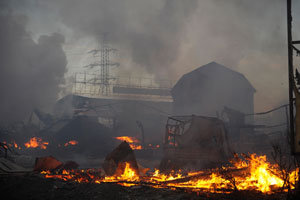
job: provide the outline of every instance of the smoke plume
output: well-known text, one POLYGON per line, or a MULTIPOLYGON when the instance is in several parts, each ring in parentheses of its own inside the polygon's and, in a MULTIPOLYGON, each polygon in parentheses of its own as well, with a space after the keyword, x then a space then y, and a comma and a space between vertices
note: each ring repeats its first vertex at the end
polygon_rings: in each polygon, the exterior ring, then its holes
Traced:
MULTIPOLYGON (((33 30, 44 33, 49 33, 51 28, 65 35, 69 46, 65 46, 66 52, 71 51, 83 43, 77 42, 83 39, 94 39, 95 43, 90 49, 98 45, 98 41, 103 33, 107 33, 109 42, 114 47, 118 49, 121 66, 118 70, 119 72, 134 71, 138 72, 142 69, 158 78, 177 80, 185 73, 210 62, 215 61, 245 75, 256 89, 255 100, 255 111, 267 110, 287 102, 287 71, 286 16, 286 1, 278 0, 230 0, 226 1, 218 0, 160 0, 152 1, 130 0, 54 0, 50 1, 32 0, 24 1, 12 0, 14 3, 12 9, 22 13, 26 13, 30 17, 29 26, 33 30)), ((300 37, 299 14, 300 5, 298 1, 293 1, 294 39, 298 41, 300 37)), ((79 55, 68 57, 70 63, 77 64, 86 52, 81 51, 79 55)), ((73 65, 68 66, 71 70, 73 65)))
POLYGON ((127 52, 128 57, 134 64, 145 69, 149 72, 158 75, 162 73, 164 77, 169 74, 168 67, 177 57, 182 35, 184 34, 184 28, 192 14, 197 8, 198 1, 192 0, 187 0, 183 1, 179 0, 148 1, 132 0, 127 0, 123 1, 117 0, 104 1, 90 0, 85 1, 77 0, 74 1, 66 0, 56 2, 59 7, 59 14, 63 23, 70 28, 75 31, 77 35, 86 36, 91 36, 96 39, 100 39, 101 35, 106 33, 110 43, 120 50, 120 52, 127 52))
POLYGON ((14 14, 3 7, 0 9, 0 22, 1 26, 0 33, 0 91, 1 95, 0 108, 0 123, 8 123, 26 119, 31 113, 34 108, 46 110, 51 108, 51 105, 56 101, 60 88, 58 86, 64 82, 64 75, 67 63, 65 54, 62 49, 62 45, 65 39, 63 35, 56 33, 49 36, 45 35, 40 36, 37 42, 33 40, 30 34, 26 29, 26 24, 28 20, 26 16, 14 14))

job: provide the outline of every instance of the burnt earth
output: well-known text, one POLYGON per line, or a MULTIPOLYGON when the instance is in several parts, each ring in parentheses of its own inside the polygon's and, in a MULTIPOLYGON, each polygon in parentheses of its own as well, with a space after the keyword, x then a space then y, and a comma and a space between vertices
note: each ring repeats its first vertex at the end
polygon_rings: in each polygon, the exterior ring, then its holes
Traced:
POLYGON ((260 199, 266 199, 270 200, 279 199, 287 199, 287 194, 279 194, 267 195, 253 191, 249 191, 227 194, 218 194, 187 192, 183 190, 175 190, 158 188, 154 188, 146 186, 141 186, 125 187, 115 183, 106 183, 98 184, 65 182, 61 180, 53 179, 48 179, 36 174, 30 174, 24 175, 0 175, 0 192, 2 197, 6 197, 6 199, 23 199, 21 200, 30 199, 70 199, 74 200, 91 199, 132 199, 136 200, 153 199, 168 199, 172 200, 191 199, 241 199, 245 200, 260 199))

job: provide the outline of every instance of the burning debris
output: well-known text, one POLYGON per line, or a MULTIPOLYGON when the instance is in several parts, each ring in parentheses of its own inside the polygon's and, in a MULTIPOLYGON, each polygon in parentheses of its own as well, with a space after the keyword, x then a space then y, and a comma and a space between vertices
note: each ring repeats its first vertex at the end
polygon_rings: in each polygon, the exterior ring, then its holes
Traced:
MULTIPOLYGON (((62 162, 51 156, 37 157, 33 170, 46 179, 50 178, 63 181, 67 184, 101 184, 114 183, 128 188, 139 187, 146 187, 160 189, 168 189, 180 191, 191 192, 198 194, 230 194, 243 191, 253 191, 268 195, 279 193, 285 194, 289 191, 294 190, 299 179, 299 168, 284 172, 282 166, 268 162, 266 155, 261 155, 251 154, 238 156, 237 154, 226 164, 199 170, 185 167, 185 165, 179 165, 176 167, 168 166, 169 170, 163 170, 152 167, 150 168, 145 168, 141 166, 136 158, 134 150, 142 151, 136 148, 141 145, 139 140, 133 137, 123 136, 114 138, 118 141, 122 141, 115 149, 106 156, 101 168, 100 162, 97 168, 84 168, 78 169, 79 165, 75 161, 62 162)), ((222 144, 221 148, 227 148, 226 143, 222 138, 226 138, 222 123, 214 118, 195 117, 191 118, 180 119, 180 123, 169 123, 166 127, 166 137, 165 148, 177 149, 178 155, 190 147, 188 145, 191 138, 193 138, 193 148, 202 146, 197 144, 197 141, 201 141, 203 137, 218 136, 220 140, 213 140, 211 145, 222 144), (183 123, 188 125, 183 133, 177 132, 183 123), (210 133, 205 135, 199 134, 205 130, 210 133), (185 134, 190 136, 185 138, 185 134), (216 141, 223 142, 218 144, 216 141)), ((49 152, 51 145, 67 150, 75 147, 81 143, 76 140, 72 140, 62 143, 60 147, 51 140, 45 140, 40 137, 31 137, 24 145, 25 149, 33 149, 39 151, 49 152)), ((5 146, 15 149, 19 148, 21 145, 13 143, 5 146)), ((172 162, 177 163, 176 159, 172 162)))
MULTIPOLYGON (((66 170, 61 174, 50 173, 50 171, 42 172, 46 178, 56 178, 70 181, 80 182, 99 183, 112 182, 120 184, 124 186, 144 185, 161 188, 180 188, 192 191, 202 191, 215 193, 224 192, 229 193, 234 191, 253 190, 269 194, 280 191, 287 191, 290 189, 294 189, 298 180, 298 168, 289 173, 287 179, 280 176, 281 173, 279 167, 270 163, 266 160, 266 156, 260 156, 253 154, 248 156, 244 155, 242 158, 236 157, 231 162, 231 166, 224 166, 220 168, 191 172, 186 172, 180 171, 167 174, 162 173, 158 170, 148 173, 144 176, 139 175, 138 171, 138 167, 133 165, 128 162, 124 162, 122 173, 110 173, 111 176, 105 176, 98 170, 89 169, 85 170, 66 170)), ((126 145, 125 141, 122 145, 126 145)))
POLYGON ((64 144, 65 147, 71 145, 73 146, 78 144, 78 141, 74 140, 72 140, 64 144))
POLYGON ((131 149, 129 144, 125 141, 124 141, 116 148, 109 154, 107 155, 103 164, 103 168, 106 174, 110 176, 124 174, 124 171, 128 170, 130 165, 130 169, 134 171, 134 174, 138 175, 139 174, 139 170, 138 166, 133 150, 131 149))
POLYGON ((122 141, 126 141, 133 150, 137 150, 142 149, 142 147, 139 143, 141 142, 136 138, 134 137, 124 136, 118 136, 120 137, 115 137, 115 139, 122 141))
POLYGON ((272 85, 266 87, 256 76, 264 64, 271 71, 282 64, 282 43, 282 25, 276 23, 275 29, 265 25, 269 18, 280 23, 282 3, 277 4, 266 12, 265 6, 270 4, 243 0, 223 3, 201 3, 191 0, 162 0, 155 3, 148 1, 95 1, 66 0, 49 2, 31 1, 19 5, 16 1, 0 2, 0 50, 1 54, 0 83, 1 100, 0 105, 0 176, 1 194, 6 191, 14 194, 26 187, 27 191, 20 194, 21 199, 36 199, 32 196, 39 192, 37 199, 82 199, 79 193, 90 194, 84 187, 104 188, 98 196, 89 196, 84 199, 102 198, 107 199, 106 193, 113 193, 113 197, 119 199, 119 193, 126 193, 125 199, 135 199, 128 193, 136 193, 137 189, 145 193, 143 197, 154 199, 146 193, 150 190, 159 193, 157 199, 166 199, 166 191, 176 191, 180 194, 174 199, 189 198, 188 193, 209 196, 213 194, 261 194, 265 195, 282 194, 290 197, 291 192, 300 195, 300 158, 293 153, 300 152, 300 95, 299 91, 300 75, 296 68, 297 84, 293 85, 295 77, 293 71, 297 64, 293 60, 293 51, 300 55, 298 40, 292 41, 292 0, 287 0, 288 21, 289 103, 265 112, 253 112, 259 108, 270 107, 284 103, 287 83, 280 79, 281 73, 273 73, 265 80, 272 80, 272 85), (198 66, 211 59, 220 61, 226 65, 211 62, 185 74, 174 84, 173 80, 191 68, 177 68, 183 65, 198 66), (258 66, 259 71, 248 73, 247 66, 258 66), (261 30, 258 38, 252 36, 250 30, 261 30), (63 195, 58 198, 55 194, 73 192, 72 197, 63 195), (252 21, 249 14, 258 16, 259 23, 252 21), (38 189, 43 187, 42 181, 48 183, 46 192, 38 189), (60 32, 47 35, 40 34, 51 32, 51 27, 60 32), (119 58, 112 55, 118 48, 121 53, 119 58), (223 49, 233 49, 232 55, 224 53, 223 49), (121 61, 121 69, 109 70, 113 66, 118 66, 121 61), (78 63, 86 67, 73 70, 78 63), (195 24, 199 24, 200 19, 200 30, 195 30, 195 24), (264 36, 273 33, 273 40, 264 36), (244 51, 241 47, 250 47, 250 51, 244 51), (220 8, 226 12, 216 12, 220 8), (203 46, 202 51, 194 51, 203 46), (83 51, 91 53, 87 57, 83 51), (272 93, 273 88, 280 89, 272 93), (260 102, 253 99, 265 99, 260 102), (259 28, 254 29, 249 23, 259 28), (293 110, 296 103, 296 114, 293 110), (94 46, 95 40, 100 42, 94 46))
MULTIPOLYGON (((254 154, 235 156, 232 160, 225 162, 230 152, 226 138, 226 131, 221 120, 214 118, 195 116, 183 116, 179 117, 170 117, 166 127, 165 144, 164 142, 165 156, 161 162, 160 168, 153 167, 147 168, 142 167, 136 157, 135 153, 145 150, 147 148, 158 148, 147 145, 142 146, 140 141, 134 137, 127 136, 111 137, 118 141, 122 141, 113 151, 107 154, 102 165, 99 163, 98 167, 78 169, 79 165, 75 161, 62 162, 51 156, 37 156, 33 171, 40 173, 42 177, 62 180, 68 183, 81 183, 98 184, 113 183, 121 185, 125 187, 146 187, 177 190, 182 190, 187 192, 206 193, 233 193, 237 191, 253 191, 265 194, 285 193, 296 188, 299 170, 298 168, 286 172, 279 164, 272 164, 267 161, 266 155, 258 155, 254 154), (205 163, 210 160, 204 158, 211 155, 213 151, 218 159, 214 158, 212 160, 222 161, 223 164, 216 167, 204 167, 198 164, 205 163), (164 163, 168 159, 172 159, 172 164, 168 163, 164 163), (205 145, 202 144, 203 141, 207 141, 205 145), (163 163, 166 168, 161 167, 163 163), (175 157, 172 153, 176 153, 175 157)), ((77 139, 66 136, 71 136, 71 131, 76 127, 86 127, 95 123, 87 118, 75 119, 75 121, 83 123, 79 126, 73 121, 62 129, 69 131, 64 133, 64 138, 58 141, 52 138, 32 137, 23 144, 16 143, 13 139, 10 143, 5 143, 5 147, 15 150, 32 150, 46 153, 50 153, 53 147, 63 150, 71 150, 77 147, 86 141, 83 136, 77 133, 77 139)))
MULTIPOLYGON (((42 138, 38 137, 31 137, 28 142, 24 142, 26 143, 20 145, 18 144, 14 141, 12 143, 8 143, 5 141, 3 141, 3 144, 7 145, 6 146, 11 148, 20 150, 25 147, 26 148, 31 148, 35 149, 40 148, 38 149, 46 150, 50 144, 50 143, 43 140, 42 138)), ((63 145, 59 144, 57 144, 57 147, 61 147, 63 146, 65 147, 70 146, 74 146, 78 145, 79 142, 75 140, 70 140, 63 145)), ((53 144, 52 145, 53 147, 53 144)))
POLYGON ((239 157, 236 153, 233 159, 229 160, 229 164, 214 168, 192 171, 185 169, 172 170, 168 172, 163 172, 158 169, 151 169, 141 167, 136 160, 134 152, 127 142, 124 141, 106 156, 101 168, 96 168, 76 169, 80 166, 76 162, 70 161, 64 163, 51 156, 41 157, 36 158, 34 170, 39 172, 46 178, 51 178, 60 179, 68 182, 81 183, 92 183, 97 184, 112 183, 116 183, 126 187, 139 186, 144 186, 157 188, 178 189, 183 189, 184 191, 214 193, 231 193, 237 191, 255 191, 267 194, 271 194, 281 192, 286 192, 295 189, 299 176, 299 167, 284 173, 278 164, 272 164, 267 161, 266 155, 261 155, 251 154, 247 155, 243 154, 239 157))
POLYGON ((42 149, 46 149, 49 144, 49 142, 46 142, 42 140, 43 139, 38 137, 34 137, 32 138, 27 142, 24 144, 26 148, 36 148, 38 147, 42 149))
MULTIPOLYGON (((236 155, 232 160, 228 161, 231 151, 227 139, 227 131, 222 120, 216 118, 191 115, 193 116, 184 116, 170 117, 166 125, 165 139, 163 147, 165 153, 163 159, 157 161, 157 165, 149 165, 136 157, 137 154, 147 150, 158 150, 159 146, 143 143, 138 138, 125 135, 121 136, 109 135, 109 129, 100 124, 92 118, 84 116, 76 117, 66 122, 59 131, 50 136, 44 133, 29 137, 22 143, 18 140, 11 139, 3 145, 13 151, 34 153, 38 154, 34 166, 33 171, 46 179, 50 178, 63 181, 67 184, 104 184, 111 183, 121 185, 128 188, 139 187, 144 187, 176 190, 201 194, 218 194, 230 194, 243 191, 253 191, 268 195, 280 192, 284 194, 296 188, 298 179, 299 168, 284 172, 281 165, 268 163, 266 155, 251 154, 238 156, 236 155), (120 144, 112 151, 105 156, 103 163, 99 162, 95 167, 79 168, 79 163, 72 161, 63 162, 50 155, 58 149, 60 153, 55 155, 72 155, 77 148, 94 149, 95 154, 103 155, 102 146, 106 141, 120 144), (84 134, 91 126, 95 130, 90 133, 84 134), (219 161, 219 164, 210 165, 213 161, 219 161)), ((104 158, 99 156, 99 160, 104 158)))

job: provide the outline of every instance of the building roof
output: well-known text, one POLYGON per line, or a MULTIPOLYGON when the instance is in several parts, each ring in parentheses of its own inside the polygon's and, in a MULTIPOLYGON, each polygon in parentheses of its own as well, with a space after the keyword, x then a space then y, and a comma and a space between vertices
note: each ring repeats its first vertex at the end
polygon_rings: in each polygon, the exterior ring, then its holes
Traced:
POLYGON ((198 84, 202 82, 205 83, 205 80, 214 78, 216 76, 224 76, 233 77, 236 79, 235 80, 239 81, 239 84, 243 84, 245 88, 249 88, 253 93, 257 91, 255 89, 252 85, 247 79, 244 75, 216 62, 212 62, 197 68, 189 73, 185 74, 180 78, 172 89, 171 94, 172 92, 172 96, 177 90, 182 90, 186 82, 190 82, 192 80, 197 81, 197 85, 198 84))

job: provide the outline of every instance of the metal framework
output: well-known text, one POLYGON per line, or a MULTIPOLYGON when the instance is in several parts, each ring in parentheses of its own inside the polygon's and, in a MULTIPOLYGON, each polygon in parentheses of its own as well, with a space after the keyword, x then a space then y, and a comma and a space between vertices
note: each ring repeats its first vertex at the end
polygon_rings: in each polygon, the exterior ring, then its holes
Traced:
POLYGON ((176 139, 182 135, 184 134, 184 132, 190 124, 192 120, 193 116, 191 115, 189 116, 178 116, 168 117, 168 118, 165 131, 164 148, 176 148, 178 145, 176 139))
POLYGON ((119 63, 111 63, 110 60, 110 54, 113 52, 117 51, 117 49, 112 48, 108 45, 107 38, 108 34, 104 33, 101 38, 100 46, 98 49, 94 49, 89 52, 90 53, 94 53, 92 54, 96 57, 100 57, 100 62, 96 62, 87 66, 92 68, 98 66, 100 67, 100 78, 99 76, 100 84, 100 88, 99 88, 102 95, 107 96, 110 94, 110 80, 115 78, 110 76, 110 67, 115 66, 119 66, 119 63), (100 53, 100 56, 97 55, 100 53))
MULTIPOLYGON (((114 81, 106 81, 107 86, 102 82, 103 78, 99 78, 99 74, 95 73, 78 72, 74 74, 74 80, 72 89, 72 93, 74 94, 92 97, 99 97, 103 96, 102 89, 103 91, 102 85, 106 86, 109 90, 107 90, 107 97, 112 98, 122 98, 120 97, 129 98, 129 97, 136 98, 146 98, 144 99, 154 98, 168 101, 172 100, 171 95, 171 89, 173 84, 172 80, 157 80, 153 78, 145 77, 135 77, 117 76, 113 78, 114 81)), ((108 76, 108 80, 111 78, 108 76)))

